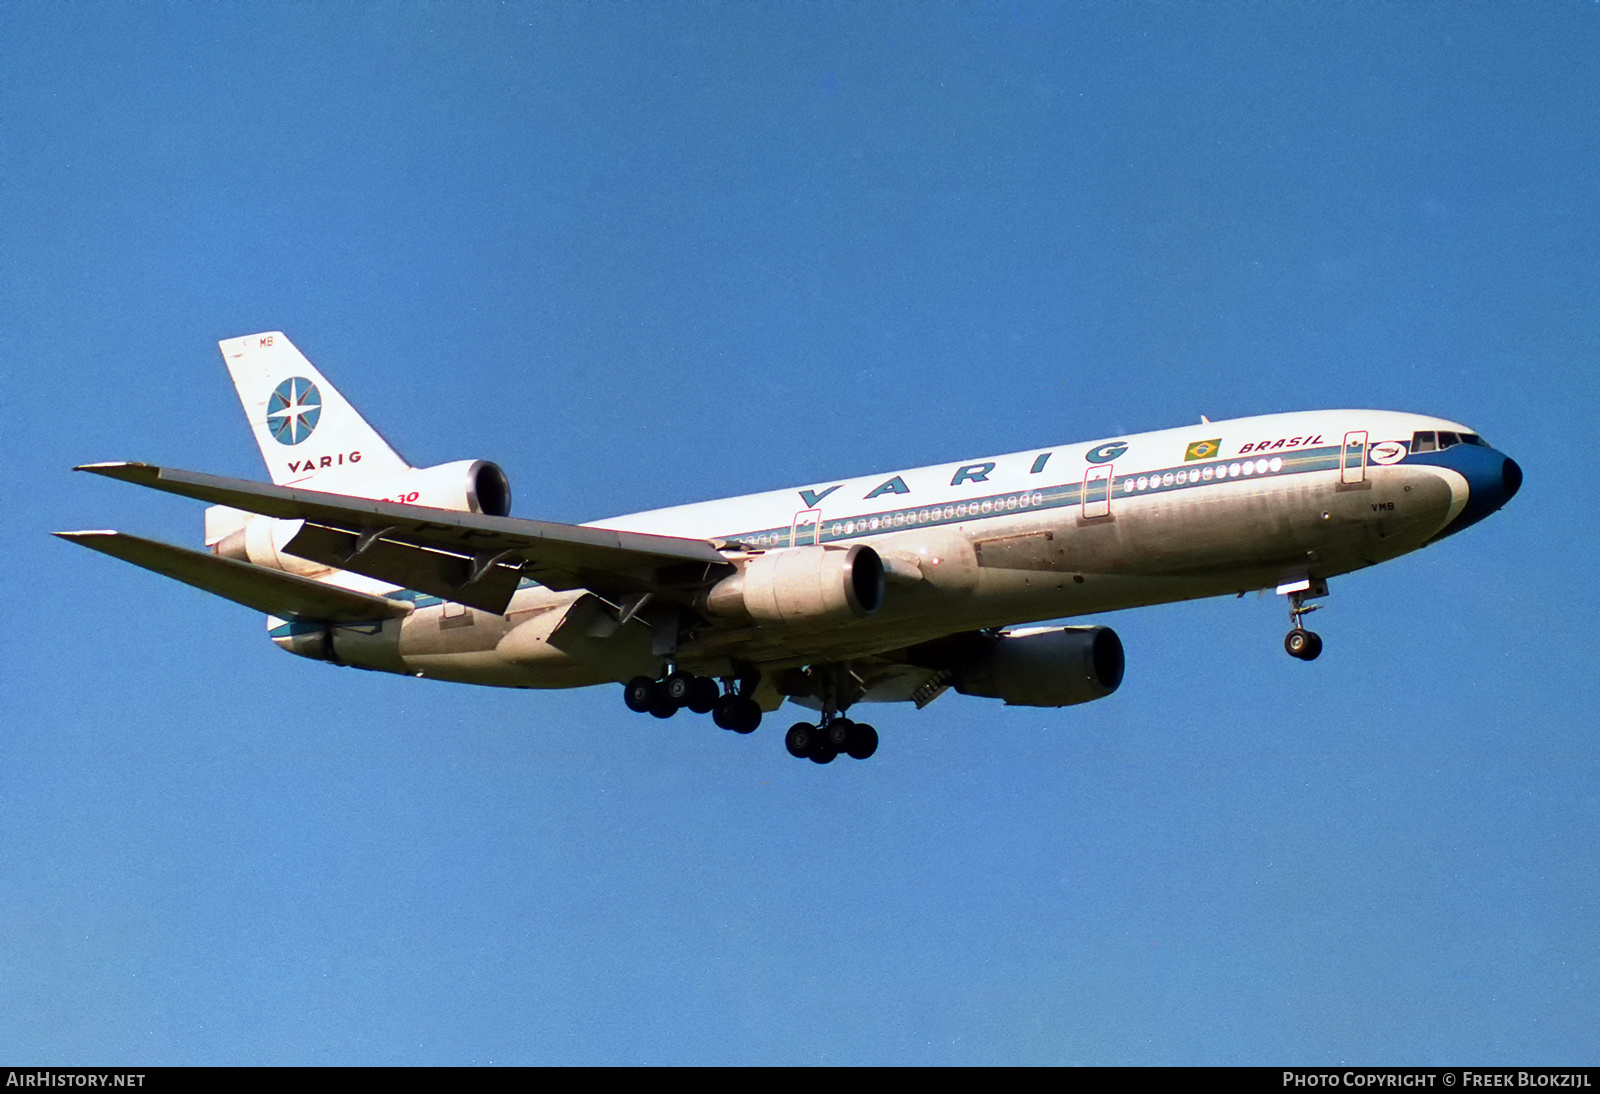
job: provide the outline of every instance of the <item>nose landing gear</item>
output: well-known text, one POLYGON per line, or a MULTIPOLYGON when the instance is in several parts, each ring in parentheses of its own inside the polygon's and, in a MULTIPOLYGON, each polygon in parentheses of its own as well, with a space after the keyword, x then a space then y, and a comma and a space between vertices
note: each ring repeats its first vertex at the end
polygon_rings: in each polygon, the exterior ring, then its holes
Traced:
POLYGON ((1304 661, 1313 661, 1322 653, 1323 643, 1322 638, 1314 632, 1304 629, 1301 624, 1304 616, 1318 609, 1323 605, 1307 604, 1308 600, 1326 596, 1328 592, 1327 583, 1321 579, 1306 579, 1282 587, 1277 591, 1288 594, 1290 601, 1291 628, 1284 641, 1285 650, 1291 656, 1304 661))

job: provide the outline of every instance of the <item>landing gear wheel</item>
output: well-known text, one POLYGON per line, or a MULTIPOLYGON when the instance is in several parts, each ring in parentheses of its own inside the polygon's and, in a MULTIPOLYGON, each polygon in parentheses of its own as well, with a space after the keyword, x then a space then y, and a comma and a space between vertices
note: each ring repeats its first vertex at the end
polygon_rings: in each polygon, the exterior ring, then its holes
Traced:
POLYGON ((759 727, 762 717, 762 712, 759 705, 753 699, 742 696, 739 700, 737 720, 733 726, 734 731, 743 734, 751 733, 759 727))
POLYGON ((633 678, 625 685, 625 703, 629 709, 637 713, 649 712, 655 704, 659 693, 659 685, 648 677, 641 675, 633 678))
POLYGON ((823 741, 836 753, 847 750, 856 724, 847 718, 836 717, 823 728, 821 736, 823 741))
POLYGON ((871 757, 876 752, 879 742, 878 734, 873 726, 863 723, 855 723, 850 734, 850 739, 846 753, 856 760, 864 760, 871 757))
POLYGON ((1285 639, 1285 648, 1289 655, 1304 661, 1315 660, 1322 651, 1322 639, 1315 633, 1296 627, 1288 633, 1285 639))
POLYGON ((824 742, 819 744, 808 756, 815 764, 830 764, 839 754, 839 750, 824 742))
POLYGON ((662 694, 652 704, 649 709, 649 713, 658 718, 665 719, 673 717, 678 711, 680 707, 662 694))
POLYGON ((800 722, 793 725, 787 732, 785 736, 785 747, 794 758, 806 758, 812 750, 817 740, 817 728, 810 723, 800 722))
POLYGON ((751 698, 729 694, 717 699, 712 708, 713 721, 721 728, 745 734, 754 731, 760 724, 762 713, 758 704, 751 698))
POLYGON ((704 677, 696 677, 690 688, 685 705, 694 713, 705 714, 712 711, 719 697, 718 687, 714 680, 704 677))
POLYGON ((664 682, 663 689, 667 698, 680 707, 687 705, 694 688, 695 678, 692 674, 680 671, 670 674, 664 682))

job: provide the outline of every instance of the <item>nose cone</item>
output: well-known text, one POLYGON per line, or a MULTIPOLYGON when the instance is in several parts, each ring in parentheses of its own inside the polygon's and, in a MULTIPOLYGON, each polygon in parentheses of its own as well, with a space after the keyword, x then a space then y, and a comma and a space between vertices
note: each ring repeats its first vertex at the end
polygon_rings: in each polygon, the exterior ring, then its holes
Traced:
POLYGON ((1476 523, 1500 509, 1520 490, 1524 474, 1516 461, 1494 449, 1483 446, 1462 444, 1438 454, 1432 461, 1455 470, 1468 481, 1469 501, 1455 519, 1433 538, 1438 539, 1455 533, 1476 523))
POLYGON ((1506 457, 1503 462, 1502 473, 1502 488, 1504 492, 1504 496, 1495 507, 1497 509, 1510 500, 1520 489, 1523 478, 1523 473, 1520 467, 1513 459, 1506 457))

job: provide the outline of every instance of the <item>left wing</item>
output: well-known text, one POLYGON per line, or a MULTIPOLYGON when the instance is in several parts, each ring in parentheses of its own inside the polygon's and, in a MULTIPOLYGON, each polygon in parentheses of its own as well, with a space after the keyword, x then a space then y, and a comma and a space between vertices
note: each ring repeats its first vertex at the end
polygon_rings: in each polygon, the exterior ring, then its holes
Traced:
POLYGON ((706 586, 734 569, 713 542, 430 508, 233 479, 137 463, 105 463, 80 466, 80 470, 270 517, 304 521, 303 528, 282 548, 293 555, 500 614, 524 576, 556 590, 584 588, 613 600, 637 594, 706 586))
POLYGON ((284 572, 114 531, 55 532, 56 536, 131 563, 265 613, 294 621, 339 624, 364 623, 405 616, 413 609, 411 603, 367 594, 284 572))

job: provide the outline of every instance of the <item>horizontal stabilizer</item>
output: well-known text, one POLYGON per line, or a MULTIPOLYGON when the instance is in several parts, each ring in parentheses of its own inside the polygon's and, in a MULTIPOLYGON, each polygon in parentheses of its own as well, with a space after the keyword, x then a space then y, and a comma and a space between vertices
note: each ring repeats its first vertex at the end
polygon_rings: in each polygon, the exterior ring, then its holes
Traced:
POLYGON ((412 610, 409 603, 349 590, 291 574, 114 531, 54 532, 59 537, 123 560, 267 614, 294 621, 345 624, 367 622, 406 615, 412 610))
POLYGON ((104 463, 76 468, 159 490, 280 519, 299 519, 346 535, 332 538, 308 529, 290 551, 342 569, 500 612, 523 575, 556 590, 584 588, 609 596, 652 590, 657 571, 694 563, 704 578, 732 567, 710 541, 437 509, 246 481, 136 463, 104 463), (438 553, 465 560, 459 574, 438 569, 438 553), (397 558, 392 548, 404 548, 411 560, 397 558))

